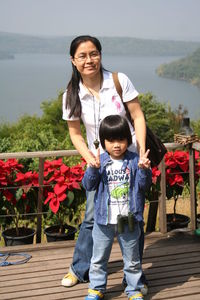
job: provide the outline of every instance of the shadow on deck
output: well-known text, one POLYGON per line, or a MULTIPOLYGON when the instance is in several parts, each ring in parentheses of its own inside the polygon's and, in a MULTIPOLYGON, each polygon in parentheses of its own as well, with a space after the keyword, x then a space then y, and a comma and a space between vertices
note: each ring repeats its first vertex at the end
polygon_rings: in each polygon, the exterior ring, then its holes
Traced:
MULTIPOLYGON (((74 241, 62 242, 24 246, 6 247, 0 248, 0 252, 24 252, 32 255, 31 260, 27 264, 0 267, 0 300, 27 299, 32 300, 83 299, 87 292, 88 284, 79 284, 71 288, 65 288, 60 285, 61 279, 66 272, 72 260, 73 251, 75 243, 74 241)), ((158 233, 153 233, 146 235, 143 267, 149 283, 149 292, 145 299, 174 299, 195 300, 200 299, 200 237, 196 237, 190 231, 178 231, 165 235, 158 233)), ((127 299, 122 287, 121 283, 123 275, 122 268, 122 261, 119 247, 116 241, 113 246, 109 264, 109 272, 106 299, 127 299)))

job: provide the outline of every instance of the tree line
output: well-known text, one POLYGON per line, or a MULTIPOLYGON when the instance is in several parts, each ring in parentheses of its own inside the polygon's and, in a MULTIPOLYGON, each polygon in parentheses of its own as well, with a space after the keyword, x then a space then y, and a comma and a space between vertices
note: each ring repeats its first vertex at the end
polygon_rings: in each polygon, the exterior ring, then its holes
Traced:
MULTIPOLYGON (((103 54, 119 55, 123 55, 156 56, 161 55, 168 56, 172 55, 173 56, 187 55, 193 52, 200 47, 200 42, 175 41, 169 40, 160 40, 144 39, 129 37, 107 37, 102 36, 98 37, 102 44, 103 54)), ((70 43, 75 36, 61 36, 57 37, 41 36, 33 36, 20 34, 0 32, 0 52, 15 54, 22 53, 35 53, 64 54, 69 52, 70 43)))
POLYGON ((158 75, 164 77, 166 77, 179 80, 183 80, 187 81, 196 86, 200 87, 200 48, 198 48, 193 54, 181 59, 175 61, 168 64, 163 64, 156 70, 158 75))
MULTIPOLYGON (((0 153, 7 152, 30 152, 34 151, 67 150, 74 149, 72 144, 70 138, 66 121, 62 120, 62 92, 60 92, 56 99, 42 102, 41 106, 42 112, 41 118, 36 115, 24 115, 15 123, 4 122, 0 124, 0 153)), ((158 102, 155 96, 149 93, 139 95, 139 98, 148 126, 160 137, 163 142, 173 142, 174 138, 174 134, 179 132, 181 121, 183 117, 187 116, 187 109, 186 109, 180 105, 174 111, 169 104, 162 103, 158 102)), ((200 138, 200 118, 199 120, 190 122, 195 132, 200 138)), ((37 164, 34 160, 30 160, 27 164, 27 168, 34 164, 37 169, 37 164)), ((67 158, 71 164, 77 161, 76 156, 71 158, 67 158)), ((85 135, 84 125, 82 125, 83 134, 85 135)))

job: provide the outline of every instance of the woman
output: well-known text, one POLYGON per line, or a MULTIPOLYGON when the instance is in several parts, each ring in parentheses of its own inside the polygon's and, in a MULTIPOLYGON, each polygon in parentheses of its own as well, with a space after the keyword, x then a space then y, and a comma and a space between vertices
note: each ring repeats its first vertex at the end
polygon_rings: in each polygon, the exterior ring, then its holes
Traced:
MULTIPOLYGON (((72 41, 70 48, 70 53, 72 65, 72 77, 67 86, 67 90, 63 95, 63 119, 67 121, 70 135, 73 144, 80 154, 86 161, 88 165, 95 167, 97 164, 95 156, 95 150, 99 147, 98 134, 100 121, 107 116, 111 114, 117 114, 125 116, 126 112, 119 96, 116 91, 111 72, 106 71, 102 66, 101 61, 101 44, 97 38, 89 36, 79 36, 72 41), (81 118, 86 129, 87 145, 81 133, 80 124, 81 118)), ((81 226, 79 236, 76 244, 72 263, 69 272, 62 280, 62 285, 70 287, 79 282, 84 282, 88 281, 88 274, 92 252, 93 243, 92 239, 93 217, 93 207, 94 191, 87 193, 87 204, 85 218, 81 226)), ((123 92, 123 100, 126 104, 134 123, 135 132, 130 124, 133 143, 129 148, 130 151, 137 151, 142 157, 145 152, 146 126, 144 116, 137 97, 138 93, 131 82, 125 74, 119 72, 118 76, 123 92)), ((139 164, 144 164, 140 159, 139 164)), ((104 150, 100 147, 101 153, 104 150)))

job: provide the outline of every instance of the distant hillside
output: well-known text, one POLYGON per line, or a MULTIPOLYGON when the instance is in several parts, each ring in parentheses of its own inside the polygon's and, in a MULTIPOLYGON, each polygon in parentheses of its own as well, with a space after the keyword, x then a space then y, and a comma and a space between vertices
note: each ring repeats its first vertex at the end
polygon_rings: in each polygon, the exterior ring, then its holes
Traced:
MULTIPOLYGON (((166 55, 164 56, 177 55, 177 56, 190 54, 200 47, 200 42, 186 42, 176 41, 156 40, 140 39, 136 38, 120 37, 99 37, 102 44, 103 49, 103 53, 115 55, 116 54, 131 55, 150 56, 166 55)), ((19 34, 0 32, 0 52, 5 52, 13 54, 22 53, 42 53, 63 54, 68 53, 70 44, 73 38, 72 36, 62 37, 47 37, 31 36, 19 34)))
POLYGON ((200 87, 200 48, 193 53, 193 54, 188 56, 185 58, 172 62, 168 64, 164 64, 162 65, 156 70, 158 75, 161 76, 170 78, 174 79, 183 80, 187 81, 195 85, 200 87))

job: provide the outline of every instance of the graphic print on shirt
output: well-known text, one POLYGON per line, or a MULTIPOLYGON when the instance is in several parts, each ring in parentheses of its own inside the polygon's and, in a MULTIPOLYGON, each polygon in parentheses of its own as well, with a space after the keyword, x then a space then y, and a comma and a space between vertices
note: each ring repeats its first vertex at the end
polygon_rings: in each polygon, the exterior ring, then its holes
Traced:
POLYGON ((111 191, 111 197, 114 198, 118 199, 121 198, 125 198, 125 200, 128 196, 128 183, 124 183, 126 184, 121 184, 124 186, 119 186, 115 188, 111 191))
POLYGON ((110 200, 108 204, 108 223, 112 224, 116 224, 117 222, 117 215, 120 214, 124 215, 128 215, 129 207, 128 195, 129 185, 129 177, 130 173, 129 169, 123 170, 122 169, 123 160, 117 161, 118 160, 114 161, 113 160, 113 164, 107 168, 107 177, 110 194, 110 200))

